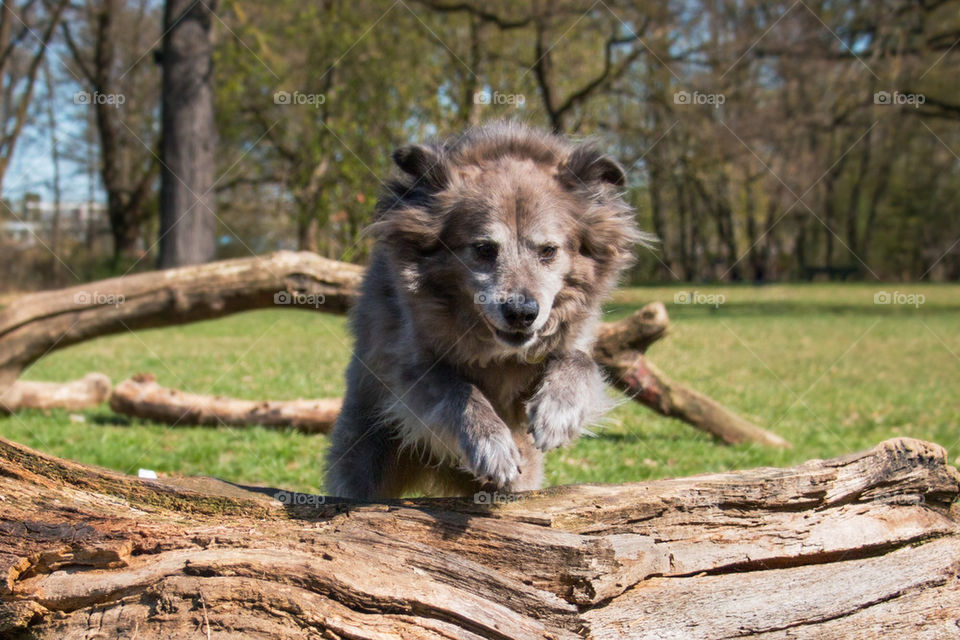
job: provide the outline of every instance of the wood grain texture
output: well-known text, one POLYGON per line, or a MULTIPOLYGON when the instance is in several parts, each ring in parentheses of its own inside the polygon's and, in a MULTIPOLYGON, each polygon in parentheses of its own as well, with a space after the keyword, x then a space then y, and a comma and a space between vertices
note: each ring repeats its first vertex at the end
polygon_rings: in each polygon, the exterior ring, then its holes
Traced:
POLYGON ((45 639, 105 637, 174 638, 221 637, 268 638, 873 638, 948 638, 960 631, 960 538, 956 505, 960 479, 939 446, 906 438, 884 442, 869 451, 785 469, 766 468, 625 485, 579 485, 506 496, 485 494, 463 499, 424 499, 366 504, 264 488, 242 487, 207 478, 174 478, 150 481, 54 458, 0 439, 0 637, 45 639))

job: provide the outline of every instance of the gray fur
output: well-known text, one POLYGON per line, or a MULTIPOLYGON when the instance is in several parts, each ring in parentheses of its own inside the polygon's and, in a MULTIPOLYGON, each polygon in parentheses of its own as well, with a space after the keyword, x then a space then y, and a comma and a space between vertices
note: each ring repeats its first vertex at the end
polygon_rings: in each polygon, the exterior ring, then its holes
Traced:
POLYGON ((636 229, 632 211, 618 192, 624 173, 614 161, 588 145, 575 146, 560 138, 513 123, 471 129, 461 137, 430 145, 403 147, 393 155, 402 172, 381 197, 373 230, 378 240, 351 322, 357 345, 348 372, 344 406, 333 433, 326 473, 328 494, 359 499, 389 498, 411 493, 460 496, 485 488, 516 491, 541 487, 543 452, 570 442, 608 407, 602 375, 590 356, 601 303, 631 260, 634 244, 650 239, 636 229))

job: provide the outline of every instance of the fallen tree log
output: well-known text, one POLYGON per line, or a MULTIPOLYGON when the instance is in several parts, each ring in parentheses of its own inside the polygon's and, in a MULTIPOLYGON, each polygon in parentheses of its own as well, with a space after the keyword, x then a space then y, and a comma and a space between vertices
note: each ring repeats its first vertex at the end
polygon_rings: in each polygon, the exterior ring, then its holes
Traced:
POLYGON ((210 479, 144 480, 55 458, 0 439, 0 636, 38 640, 101 637, 184 639, 202 637, 285 638, 687 638, 954 638, 960 625, 960 516, 954 503, 960 491, 960 478, 941 446, 900 438, 860 453, 785 469, 768 468, 634 484, 569 486, 516 495, 479 494, 472 498, 403 500, 384 504, 362 504, 271 489, 244 488, 210 479))
POLYGON ((108 376, 98 373, 89 373, 81 379, 65 383, 17 380, 13 384, 0 399, 0 411, 13 412, 25 409, 47 410, 56 409, 77 410, 97 405, 107 400, 111 393, 112 384, 108 376))
MULTIPOLYGON (((118 332, 180 324, 224 316, 236 312, 279 305, 344 314, 356 293, 363 272, 360 266, 325 259, 309 252, 278 252, 267 256, 225 261, 109 279, 66 289, 23 296, 13 305, 0 311, 0 410, 10 412, 22 407, 18 376, 25 367, 51 351, 89 339, 118 332)), ((755 442, 777 447, 790 446, 785 440, 750 423, 713 400, 669 378, 647 362, 642 354, 652 343, 666 335, 669 323, 665 306, 653 302, 631 316, 616 323, 606 323, 599 328, 596 356, 614 383, 639 402, 665 416, 682 420, 730 444, 755 442)), ((241 421, 220 421, 210 414, 211 400, 174 390, 169 399, 193 400, 192 407, 150 405, 158 421, 176 424, 253 424, 241 421), (192 416, 205 416, 206 422, 188 422, 192 416)), ((271 411, 268 426, 296 426, 292 421, 287 425, 271 411)), ((221 406, 248 401, 220 398, 221 406)), ((122 407, 136 415, 137 407, 123 403, 122 407)), ((268 420, 267 416, 253 412, 250 417, 268 420)))
POLYGON ((714 436, 727 444, 757 443, 773 447, 787 448, 791 446, 787 440, 754 424, 729 410, 711 398, 669 378, 640 353, 620 353, 614 358, 598 360, 603 366, 614 385, 642 404, 665 416, 680 419, 714 436))
POLYGON ((647 305, 627 318, 617 322, 602 324, 598 330, 593 357, 605 371, 612 384, 638 402, 666 417, 676 418, 712 435, 727 444, 738 444, 752 442, 779 448, 789 448, 791 444, 781 437, 757 426, 705 395, 671 379, 648 361, 644 354, 649 346, 666 335, 669 324, 666 308, 662 303, 656 302, 647 305))
POLYGON ((51 351, 97 337, 144 328, 171 326, 219 317, 246 310, 283 306, 320 309, 333 313, 344 313, 353 299, 364 270, 359 266, 327 259, 309 252, 277 252, 266 256, 222 261, 161 271, 149 272, 98 281, 64 289, 27 295, 0 311, 0 400, 25 367, 51 351))
MULTIPOLYGON (((287 427, 308 433, 327 433, 331 429, 342 404, 341 398, 288 401, 254 401, 194 394, 179 390, 161 387, 151 374, 141 374, 119 384, 110 396, 110 408, 118 414, 151 420, 176 426, 226 426, 239 427, 258 425, 273 427, 287 427)), ((626 350, 633 354, 636 350, 645 351, 651 344, 665 336, 669 325, 666 309, 662 303, 656 302, 648 305, 623 320, 604 324, 599 332, 596 351, 598 362, 616 362, 616 355, 626 350)))
MULTIPOLYGON (((669 325, 668 315, 663 304, 655 301, 618 322, 605 323, 599 328, 594 356, 614 384, 639 402, 663 415, 681 419, 729 444, 756 442, 775 447, 790 447, 787 441, 752 424, 708 397, 671 380, 647 361, 643 354, 649 346, 666 335, 669 325)), ((198 425, 239 427, 258 425, 283 428, 287 427, 310 433, 328 433, 342 404, 341 399, 302 400, 286 402, 267 401, 257 402, 233 398, 204 396, 161 387, 152 379, 140 377, 120 383, 111 396, 110 407, 119 414, 152 420, 176 426, 198 425)))
POLYGON ((163 387, 157 384, 155 377, 149 374, 141 374, 120 383, 109 396, 110 407, 115 413, 151 420, 176 426, 197 425, 208 426, 243 426, 258 425, 275 428, 292 428, 307 433, 329 433, 343 403, 340 398, 312 400, 272 401, 258 402, 218 396, 199 395, 163 387))

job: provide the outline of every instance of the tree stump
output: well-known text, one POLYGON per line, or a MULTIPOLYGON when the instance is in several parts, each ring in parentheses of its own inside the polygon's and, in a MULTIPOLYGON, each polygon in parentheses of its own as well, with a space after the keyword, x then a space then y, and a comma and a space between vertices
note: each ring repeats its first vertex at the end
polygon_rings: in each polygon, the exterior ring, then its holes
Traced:
POLYGON ((865 452, 785 469, 768 468, 624 485, 578 485, 513 495, 481 494, 465 499, 420 499, 369 505, 271 489, 242 487, 210 479, 144 480, 51 457, 0 439, 0 637, 41 639, 352 638, 572 639, 577 638, 947 638, 960 633, 960 537, 956 507, 960 478, 939 445, 897 438, 865 452))

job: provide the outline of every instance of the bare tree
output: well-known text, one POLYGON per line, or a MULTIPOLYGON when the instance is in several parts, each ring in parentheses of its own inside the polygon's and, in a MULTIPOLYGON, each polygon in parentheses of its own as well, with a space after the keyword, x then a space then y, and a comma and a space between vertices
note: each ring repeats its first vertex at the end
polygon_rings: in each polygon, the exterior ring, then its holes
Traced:
POLYGON ((143 227, 152 211, 151 204, 156 195, 156 179, 159 167, 156 156, 159 137, 154 115, 159 98, 154 69, 144 51, 156 37, 150 28, 152 19, 145 0, 140 0, 138 6, 130 7, 122 0, 100 0, 87 3, 77 11, 76 18, 83 26, 84 34, 77 34, 69 22, 64 22, 62 29, 65 41, 85 83, 90 107, 93 111, 101 157, 100 176, 106 192, 108 213, 113 239, 114 261, 135 257, 143 237, 143 227))
POLYGON ((27 121, 37 79, 51 39, 60 21, 68 0, 59 0, 55 2, 38 2, 34 0, 26 0, 22 2, 0 2, 0 77, 2 81, 0 100, 0 188, 13 156, 17 142, 27 121))

